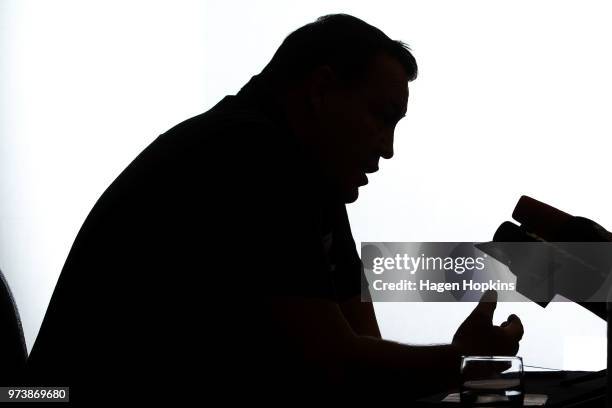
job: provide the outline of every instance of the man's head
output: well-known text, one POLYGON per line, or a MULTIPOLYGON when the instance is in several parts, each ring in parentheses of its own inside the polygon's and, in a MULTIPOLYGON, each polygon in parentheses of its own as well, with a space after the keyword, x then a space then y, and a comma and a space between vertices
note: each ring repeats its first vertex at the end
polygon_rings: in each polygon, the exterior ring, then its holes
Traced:
POLYGON ((377 171, 379 158, 392 158, 394 130, 398 120, 405 115, 408 96, 408 82, 416 78, 417 72, 416 61, 404 43, 392 40, 378 29, 354 17, 346 15, 328 15, 295 31, 286 38, 262 73, 262 77, 278 91, 286 95, 285 103, 290 123, 294 131, 316 155, 334 193, 339 195, 346 203, 357 199, 359 186, 368 183, 365 173, 377 171))

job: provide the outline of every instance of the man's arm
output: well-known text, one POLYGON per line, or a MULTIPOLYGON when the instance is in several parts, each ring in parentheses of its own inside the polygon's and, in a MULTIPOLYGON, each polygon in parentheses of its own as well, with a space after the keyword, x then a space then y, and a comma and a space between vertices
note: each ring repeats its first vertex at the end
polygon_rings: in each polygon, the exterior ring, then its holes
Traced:
POLYGON ((350 326, 357 335, 374 337, 380 339, 381 335, 377 322, 372 302, 362 302, 360 296, 355 296, 343 302, 338 303, 342 313, 350 326))
POLYGON ((272 302, 273 313, 279 324, 286 329, 288 335, 300 339, 308 362, 326 373, 331 381, 338 383, 362 381, 372 384, 387 385, 400 384, 413 395, 430 393, 458 383, 460 354, 515 354, 518 348, 518 342, 522 336, 522 325, 515 315, 500 327, 491 324, 497 294, 486 296, 459 328, 452 344, 436 346, 409 346, 356 333, 345 318, 339 305, 328 300, 292 297, 277 298, 272 302))
POLYGON ((458 380, 459 354, 453 345, 431 346, 409 346, 356 333, 345 318, 339 305, 328 300, 291 297, 275 300, 272 305, 276 319, 291 337, 300 339, 306 361, 326 374, 329 382, 342 386, 355 382, 377 387, 401 384, 406 391, 414 395, 418 392, 424 394, 447 388, 458 380))

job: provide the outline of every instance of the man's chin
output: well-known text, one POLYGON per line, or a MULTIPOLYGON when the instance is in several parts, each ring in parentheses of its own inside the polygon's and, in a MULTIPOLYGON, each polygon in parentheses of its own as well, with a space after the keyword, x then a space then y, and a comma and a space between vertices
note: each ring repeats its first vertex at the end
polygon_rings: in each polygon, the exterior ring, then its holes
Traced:
POLYGON ((354 202, 358 199, 359 193, 359 187, 368 183, 351 182, 349 183, 345 182, 343 183, 336 183, 329 191, 336 199, 343 202, 347 204, 354 202))
POLYGON ((358 187, 354 187, 356 188, 346 189, 343 193, 343 198, 342 196, 343 202, 347 204, 355 202, 358 198, 359 194, 358 187))

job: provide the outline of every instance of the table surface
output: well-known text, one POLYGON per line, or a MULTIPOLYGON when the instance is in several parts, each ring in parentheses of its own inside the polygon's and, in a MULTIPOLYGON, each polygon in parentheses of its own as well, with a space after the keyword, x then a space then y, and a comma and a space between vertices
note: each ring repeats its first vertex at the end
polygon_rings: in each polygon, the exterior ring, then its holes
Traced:
MULTIPOLYGON (((591 380, 577 383, 568 386, 564 386, 560 383, 564 380, 580 377, 590 372, 580 371, 553 371, 543 372, 537 371, 524 373, 524 385, 526 394, 543 394, 549 396, 544 407, 604 407, 605 403, 606 378, 602 376, 591 380)), ((447 392, 436 394, 419 400, 419 406, 424 407, 459 407, 459 403, 447 402, 441 402, 450 392, 459 392, 456 388, 447 392)))

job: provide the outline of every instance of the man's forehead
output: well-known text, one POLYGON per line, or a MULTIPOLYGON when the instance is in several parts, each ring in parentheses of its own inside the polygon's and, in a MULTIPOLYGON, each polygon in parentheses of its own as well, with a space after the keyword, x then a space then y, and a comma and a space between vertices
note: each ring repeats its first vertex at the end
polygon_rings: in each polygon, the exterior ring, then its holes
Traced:
POLYGON ((398 60, 386 54, 382 53, 374 57, 372 61, 369 65, 366 77, 366 89, 374 97, 387 100, 392 103, 400 105, 404 110, 407 103, 408 95, 408 77, 405 69, 398 60))

